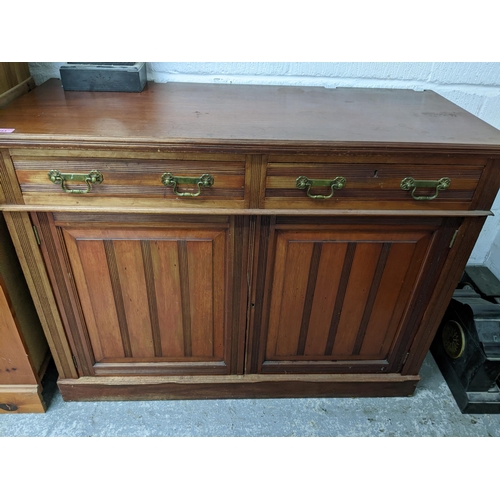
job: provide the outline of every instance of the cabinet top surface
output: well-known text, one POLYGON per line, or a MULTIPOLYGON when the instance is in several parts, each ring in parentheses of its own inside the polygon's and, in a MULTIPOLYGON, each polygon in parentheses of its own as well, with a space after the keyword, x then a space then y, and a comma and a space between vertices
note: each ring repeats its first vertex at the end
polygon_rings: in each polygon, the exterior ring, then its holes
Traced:
POLYGON ((60 80, 52 79, 0 111, 0 129, 15 129, 13 133, 0 133, 0 144, 30 141, 76 141, 117 142, 134 140, 158 143, 226 144, 256 146, 302 143, 321 146, 369 143, 377 145, 399 146, 406 145, 444 147, 464 145, 500 149, 500 131, 431 91, 416 92, 411 90, 303 87, 181 83, 156 84, 149 81, 142 93, 88 92, 63 91, 60 80))

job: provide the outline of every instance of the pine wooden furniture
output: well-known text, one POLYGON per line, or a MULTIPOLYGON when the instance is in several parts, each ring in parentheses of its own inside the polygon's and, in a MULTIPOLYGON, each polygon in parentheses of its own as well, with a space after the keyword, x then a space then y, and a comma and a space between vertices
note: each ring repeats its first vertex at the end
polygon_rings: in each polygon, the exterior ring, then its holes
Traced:
POLYGON ((15 128, 13 133, 0 135, 0 174, 3 210, 59 371, 59 386, 65 400, 108 399, 412 395, 419 378, 419 369, 500 185, 500 132, 434 93, 393 90, 149 83, 141 94, 63 92, 59 81, 52 79, 0 113, 0 128, 15 128))
MULTIPOLYGON (((45 403, 42 398, 41 380, 50 357, 47 343, 9 234, 3 216, 0 214, 0 413, 45 412, 45 403)), ((0 107, 6 105, 19 96, 29 91, 34 85, 27 63, 0 63, 0 107)))
POLYGON ((16 254, 3 217, 0 214, 0 413, 40 413, 45 411, 45 403, 42 397, 42 389, 41 380, 50 359, 50 355, 47 343, 16 254))

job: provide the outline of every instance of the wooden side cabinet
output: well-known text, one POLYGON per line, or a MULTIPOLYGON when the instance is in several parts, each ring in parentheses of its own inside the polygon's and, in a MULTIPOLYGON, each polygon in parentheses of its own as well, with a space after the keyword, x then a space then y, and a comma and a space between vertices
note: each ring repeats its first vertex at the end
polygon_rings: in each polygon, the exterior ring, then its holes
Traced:
POLYGON ((64 92, 56 80, 48 82, 0 113, 0 127, 16 129, 0 138, 1 205, 60 375, 58 384, 65 400, 94 400, 171 398, 386 396, 412 395, 419 380, 418 372, 500 186, 500 132, 434 93, 410 91, 149 83, 141 94, 64 92))
MULTIPOLYGON (((50 359, 48 346, 27 286, 3 216, 0 219, 0 413, 45 412, 45 404, 41 395, 41 380, 50 359)), ((27 63, 14 63, 0 63, 0 108, 6 106, 16 98, 26 93, 35 87, 27 63)))
POLYGON ((50 354, 38 317, 3 217, 1 215, 0 220, 0 413, 40 413, 45 411, 45 403, 42 397, 41 379, 46 369, 50 354))

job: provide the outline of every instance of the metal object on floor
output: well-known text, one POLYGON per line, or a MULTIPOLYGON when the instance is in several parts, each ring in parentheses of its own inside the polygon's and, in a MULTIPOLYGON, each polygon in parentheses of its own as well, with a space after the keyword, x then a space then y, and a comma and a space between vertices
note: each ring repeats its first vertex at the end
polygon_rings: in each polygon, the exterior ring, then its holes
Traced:
POLYGON ((462 288, 470 287, 484 299, 490 302, 500 304, 500 282, 491 271, 491 270, 484 266, 467 266, 465 270, 460 283, 459 283, 458 288, 462 288))
POLYGON ((500 283, 488 269, 481 266, 467 267, 447 310, 431 347, 431 351, 462 413, 500 413, 500 390, 497 382, 500 372, 500 283))

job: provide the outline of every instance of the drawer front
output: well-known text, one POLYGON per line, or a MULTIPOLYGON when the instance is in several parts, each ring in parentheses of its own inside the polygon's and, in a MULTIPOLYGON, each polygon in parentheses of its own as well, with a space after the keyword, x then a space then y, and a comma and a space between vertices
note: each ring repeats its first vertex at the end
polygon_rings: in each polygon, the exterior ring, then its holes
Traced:
POLYGON ((451 163, 449 158, 430 158, 427 164, 411 162, 412 158, 400 157, 389 158, 387 162, 381 163, 382 158, 326 158, 314 161, 298 161, 292 157, 276 157, 270 156, 268 161, 262 208, 273 209, 295 208, 320 209, 426 210, 468 210, 485 165, 484 159, 470 158, 465 164, 451 163))
POLYGON ((202 206, 218 208, 244 208, 246 199, 245 186, 245 155, 205 155, 198 157, 194 155, 160 155, 152 158, 142 157, 138 154, 123 158, 101 157, 24 156, 13 152, 12 158, 25 203, 41 205, 67 205, 118 206, 122 205, 142 207, 185 207, 202 206), (92 182, 87 184, 86 179, 92 171, 97 171, 92 182), (48 172, 52 172, 52 181, 48 172), (162 182, 164 178, 167 185, 162 182))

